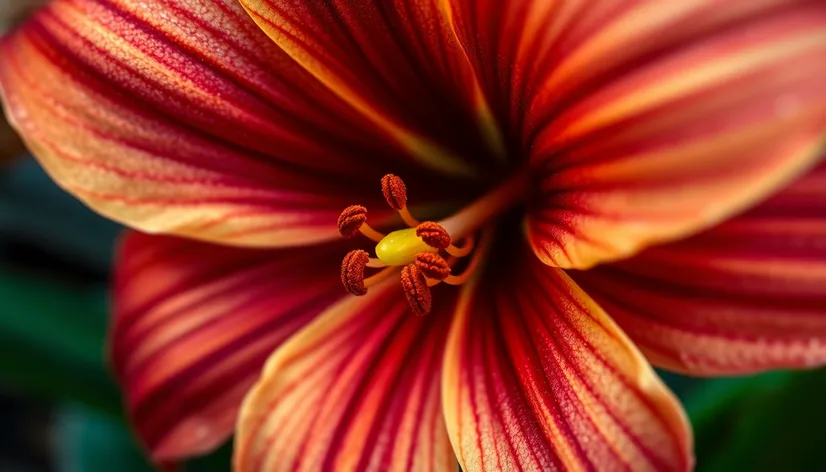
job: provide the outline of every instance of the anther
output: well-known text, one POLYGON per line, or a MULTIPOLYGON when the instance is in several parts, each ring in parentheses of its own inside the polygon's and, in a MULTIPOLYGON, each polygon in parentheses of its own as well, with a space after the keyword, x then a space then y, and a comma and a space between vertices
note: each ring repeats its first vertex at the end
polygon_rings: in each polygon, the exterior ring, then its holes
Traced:
POLYGON ((428 278, 438 280, 442 280, 449 276, 452 270, 446 260, 439 255, 434 253, 421 253, 417 255, 415 263, 421 272, 428 278))
POLYGON ((430 312, 432 304, 432 297, 424 275, 414 263, 403 267, 401 273, 401 284, 411 308, 416 315, 424 315, 430 312))
POLYGON ((416 235, 422 239, 425 243, 431 247, 439 249, 447 249, 451 244, 451 238, 448 232, 440 225, 434 222, 423 222, 416 227, 416 235))
POLYGON ((351 237, 355 235, 366 221, 367 217, 367 210, 365 207, 358 205, 351 205, 344 209, 338 218, 337 222, 339 232, 346 237, 351 237))
POLYGON ((407 200, 406 187, 402 179, 392 174, 386 174, 381 180, 382 193, 389 206, 395 210, 400 211, 406 207, 407 200))
POLYGON ((386 174, 381 181, 382 192, 389 206, 398 212, 401 217, 406 224, 411 227, 416 227, 420 222, 414 217, 406 206, 407 200, 406 187, 402 179, 392 174, 386 174))
POLYGON ((367 209, 359 205, 351 205, 344 209, 338 218, 337 224, 340 234, 346 237, 352 237, 358 232, 362 233, 363 235, 378 243, 385 235, 375 230, 366 223, 367 215, 367 209))
POLYGON ((365 268, 370 259, 368 252, 361 250, 353 250, 346 254, 342 262, 341 271, 341 280, 345 288, 354 295, 361 296, 367 293, 364 276, 365 268))

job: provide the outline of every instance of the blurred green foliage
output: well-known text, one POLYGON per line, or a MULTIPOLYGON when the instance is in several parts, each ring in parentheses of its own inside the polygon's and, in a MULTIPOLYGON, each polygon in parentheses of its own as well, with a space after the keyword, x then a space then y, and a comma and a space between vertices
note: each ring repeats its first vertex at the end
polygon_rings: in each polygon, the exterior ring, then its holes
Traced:
POLYGON ((67 398, 81 402, 103 412, 116 415, 120 412, 120 401, 114 384, 104 365, 103 341, 106 323, 106 303, 102 289, 86 290, 66 287, 56 282, 0 268, 0 331, 3 335, 5 352, 11 354, 0 356, 0 377, 17 386, 26 388, 56 400, 67 398))
POLYGON ((812 371, 778 372, 740 379, 708 381, 692 396, 685 401, 695 429, 698 470, 719 472, 738 470, 767 471, 802 471, 823 470, 826 465, 826 431, 822 428, 826 421, 826 368, 812 371))

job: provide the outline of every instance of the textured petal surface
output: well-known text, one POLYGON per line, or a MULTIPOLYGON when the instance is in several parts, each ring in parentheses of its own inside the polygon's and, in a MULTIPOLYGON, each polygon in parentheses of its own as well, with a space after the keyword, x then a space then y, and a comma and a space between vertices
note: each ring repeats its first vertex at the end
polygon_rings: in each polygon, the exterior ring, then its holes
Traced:
POLYGON ((771 199, 746 213, 688 240, 652 248, 629 260, 571 274, 625 330, 655 364, 672 370, 702 375, 746 373, 775 368, 810 367, 826 364, 826 164, 771 199))
POLYGON ((163 232, 237 244, 267 246, 308 243, 338 236, 332 223, 344 205, 358 203, 379 209, 385 206, 377 188, 382 175, 393 170, 411 183, 426 175, 435 181, 433 199, 439 198, 439 179, 425 169, 388 134, 306 72, 264 34, 235 0, 104 0, 56 0, 38 14, 26 26, 0 44, 0 88, 11 119, 47 170, 62 186, 105 215, 149 233, 163 232))
POLYGON ((440 5, 442 0, 426 0, 411 2, 407 0, 335 0, 323 2, 294 2, 279 0, 241 0, 257 23, 292 57, 339 96, 391 135, 421 161, 435 170, 460 175, 474 175, 494 172, 497 153, 501 153, 501 139, 466 54, 457 40, 448 16, 440 5))
POLYGON ((363 298, 351 298, 332 308, 281 348, 271 357, 262 377, 245 401, 239 421, 235 445, 235 469, 239 472, 283 471, 456 471, 456 461, 448 440, 441 409, 439 384, 444 347, 453 301, 449 296, 439 296, 435 311, 424 317, 414 317, 395 279, 373 289, 363 298))
POLYGON ((639 352, 611 320, 563 271, 540 264, 525 248, 523 257, 501 277, 490 276, 463 288, 446 355, 443 395, 447 428, 463 469, 469 472, 509 470, 660 470, 665 471, 688 470, 691 466, 691 432, 678 400, 668 391, 639 352))
POLYGON ((475 2, 470 0, 454 0, 459 33, 478 70, 484 89, 491 98, 496 117, 511 124, 507 132, 519 136, 522 151, 536 170, 539 187, 526 227, 537 255, 548 264, 568 268, 586 268, 603 261, 625 257, 652 243, 675 238, 707 228, 766 196, 810 167, 826 134, 826 3, 818 0, 736 0, 728 2, 693 0, 676 2, 640 1, 475 2))
POLYGON ((110 342, 114 367, 125 392, 129 412, 139 436, 156 460, 169 460, 206 452, 216 447, 231 435, 242 399, 258 377, 266 360, 273 350, 327 307, 346 295, 338 279, 338 265, 346 248, 333 246, 284 250, 265 250, 225 247, 170 237, 130 233, 123 242, 117 267, 114 306, 115 315, 110 342))

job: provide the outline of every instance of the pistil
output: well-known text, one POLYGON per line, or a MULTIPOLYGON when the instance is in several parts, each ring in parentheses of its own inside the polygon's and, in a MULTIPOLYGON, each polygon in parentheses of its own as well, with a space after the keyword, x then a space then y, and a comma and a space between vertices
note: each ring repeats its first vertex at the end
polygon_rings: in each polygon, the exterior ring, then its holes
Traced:
POLYGON ((346 207, 338 219, 338 227, 341 234, 349 238, 359 232, 377 243, 374 258, 362 250, 350 251, 342 262, 341 279, 347 291, 358 296, 365 295, 369 287, 377 284, 395 273, 401 266, 400 282, 413 312, 418 315, 428 314, 432 306, 430 287, 442 282, 452 285, 459 285, 468 281, 479 267, 484 256, 488 252, 493 228, 489 227, 484 230, 479 245, 475 245, 475 233, 514 204, 524 195, 527 184, 527 173, 523 171, 515 174, 498 187, 455 214, 439 222, 419 222, 407 209, 406 186, 400 178, 389 173, 381 181, 382 192, 389 206, 398 212, 409 228, 395 231, 385 235, 367 225, 367 209, 359 204, 346 207), (472 258, 460 275, 451 274, 456 260, 468 256, 472 258), (365 277, 365 268, 380 268, 380 271, 369 277, 365 277))

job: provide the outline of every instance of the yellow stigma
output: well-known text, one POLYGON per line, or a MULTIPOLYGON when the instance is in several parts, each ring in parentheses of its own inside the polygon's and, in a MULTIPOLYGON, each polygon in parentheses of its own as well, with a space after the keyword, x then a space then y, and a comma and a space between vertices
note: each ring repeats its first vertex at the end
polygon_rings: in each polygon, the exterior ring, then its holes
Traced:
POLYGON ((409 228, 392 232, 379 241, 375 249, 375 253, 379 260, 389 266, 403 266, 415 262, 417 254, 424 252, 438 252, 438 249, 428 246, 416 233, 416 228, 409 228))

